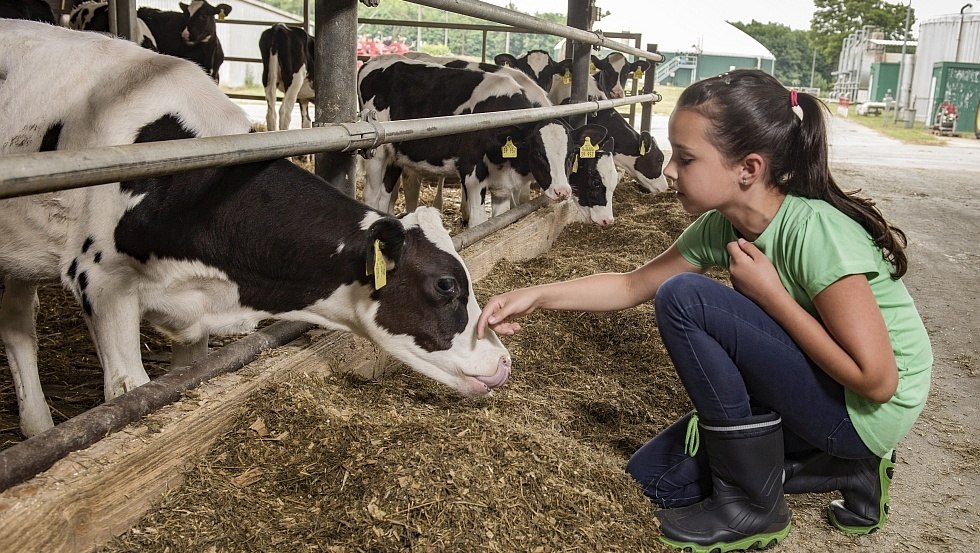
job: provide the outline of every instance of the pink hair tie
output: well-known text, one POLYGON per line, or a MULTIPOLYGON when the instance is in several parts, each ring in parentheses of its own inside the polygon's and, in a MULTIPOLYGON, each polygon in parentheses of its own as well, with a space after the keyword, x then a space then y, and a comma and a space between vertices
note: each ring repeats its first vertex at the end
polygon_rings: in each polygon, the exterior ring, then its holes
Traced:
POLYGON ((798 103, 798 94, 796 90, 790 90, 790 98, 791 108, 794 113, 798 118, 802 122, 804 115, 802 107, 798 103))

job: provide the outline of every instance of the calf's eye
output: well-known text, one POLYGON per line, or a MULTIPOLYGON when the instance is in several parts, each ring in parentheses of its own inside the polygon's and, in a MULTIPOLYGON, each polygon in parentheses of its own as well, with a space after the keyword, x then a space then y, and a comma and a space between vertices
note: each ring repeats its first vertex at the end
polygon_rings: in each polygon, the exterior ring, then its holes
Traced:
POLYGON ((455 278, 449 277, 442 277, 437 280, 436 286, 439 292, 445 295, 452 295, 456 293, 457 289, 457 282, 455 278))

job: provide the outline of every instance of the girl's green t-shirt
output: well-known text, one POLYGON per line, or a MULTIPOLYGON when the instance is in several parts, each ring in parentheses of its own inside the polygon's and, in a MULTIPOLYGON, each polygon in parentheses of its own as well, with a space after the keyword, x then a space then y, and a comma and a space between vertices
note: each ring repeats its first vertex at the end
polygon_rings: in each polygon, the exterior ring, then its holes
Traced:
MULTIPOLYGON (((911 428, 924 406, 929 391, 933 358, 929 338, 915 305, 904 284, 891 278, 891 265, 861 225, 824 201, 788 195, 782 203, 775 217, 754 243, 772 262, 785 288, 798 304, 819 320, 812 299, 827 286, 847 275, 862 274, 866 276, 884 318, 898 366, 899 380, 897 391, 887 403, 876 404, 845 388, 845 400, 853 425, 869 449, 882 457, 895 446, 911 428)), ((678 249, 685 259, 699 268, 719 267, 728 268, 731 262, 725 246, 738 238, 733 227, 719 212, 713 210, 703 214, 683 232, 677 241, 678 249)))

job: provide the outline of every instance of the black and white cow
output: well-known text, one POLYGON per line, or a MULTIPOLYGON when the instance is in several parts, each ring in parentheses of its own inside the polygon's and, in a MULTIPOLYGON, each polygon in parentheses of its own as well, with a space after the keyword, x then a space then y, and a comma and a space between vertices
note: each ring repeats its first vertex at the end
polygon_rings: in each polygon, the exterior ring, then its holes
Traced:
MULTIPOLYGON (((616 162, 614 157, 615 143, 614 136, 620 136, 629 141, 628 131, 619 127, 629 127, 624 118, 621 122, 609 117, 607 121, 613 125, 614 129, 596 128, 586 129, 579 133, 581 139, 588 135, 591 144, 597 148, 591 157, 583 158, 580 152, 572 152, 575 156, 569 178, 573 193, 580 208, 582 220, 601 225, 611 224, 614 220, 612 204, 613 195, 619 179, 615 166, 616 162)), ((552 106, 547 94, 529 75, 512 67, 470 61, 449 57, 441 57, 418 53, 411 53, 405 57, 439 64, 452 68, 507 74, 519 84, 534 106, 552 106)), ((419 183, 417 176, 408 179, 403 172, 403 186, 405 190, 406 208, 410 210, 417 204, 419 183)), ((527 186, 520 191, 518 203, 526 203, 531 193, 527 186)))
MULTIPOLYGON (((364 195, 366 203, 378 209, 393 210, 397 181, 402 167, 423 174, 460 177, 463 200, 462 220, 472 226, 487 219, 483 204, 487 191, 491 196, 494 216, 519 203, 519 192, 533 179, 548 197, 557 200, 572 196, 567 174, 571 165, 575 136, 561 120, 547 120, 530 124, 473 131, 451 136, 414 140, 382 145, 364 162, 365 178, 364 195)), ((452 68, 395 55, 384 55, 370 59, 358 72, 358 93, 363 108, 375 111, 380 121, 399 120, 530 108, 534 106, 514 79, 505 74, 452 68)))
MULTIPOLYGON (((139 323, 144 318, 180 344, 198 344, 210 334, 243 333, 266 317, 304 321, 364 335, 416 370, 467 395, 482 395, 507 380, 511 357, 495 336, 477 341, 475 325, 480 311, 468 272, 435 210, 424 208, 399 220, 365 206, 284 159, 119 182, 68 191, 0 200, 0 272, 5 288, 0 306, 0 330, 15 383, 24 434, 34 435, 53 426, 38 378, 34 318, 37 283, 60 280, 81 304, 105 374, 105 396, 110 399, 147 382, 140 356, 139 323)), ((74 149, 250 132, 250 120, 192 62, 145 50, 128 41, 26 21, 0 20, 0 71, 6 79, 0 87, 0 155, 74 149)))
MULTIPOLYGON (((529 76, 547 93, 551 105, 560 105, 571 96, 571 71, 573 60, 569 59, 556 62, 548 53, 542 50, 531 50, 519 58, 508 53, 495 55, 494 62, 500 66, 514 68, 529 76)), ((587 96, 591 99, 603 99, 607 98, 595 76, 587 81, 587 96)))
MULTIPOLYGON (((101 0, 88 0, 77 5, 72 9, 68 21, 68 28, 76 30, 86 30, 106 33, 110 32, 108 2, 101 0)), ((145 48, 156 51, 157 47, 155 39, 143 19, 137 18, 137 27, 134 42, 145 48)))
POLYGON ((55 16, 50 4, 45 0, 0 0, 0 18, 5 19, 18 19, 39 21, 51 24, 56 24, 55 16))
POLYGON ((205 0, 193 0, 188 4, 180 3, 181 12, 165 11, 144 7, 137 9, 137 17, 144 21, 150 32, 155 37, 157 50, 161 53, 183 58, 194 62, 200 66, 215 82, 219 82, 219 69, 224 60, 224 53, 217 34, 215 18, 227 16, 232 10, 231 6, 223 3, 213 6, 205 0))
POLYGON ((613 52, 601 59, 594 55, 590 57, 600 87, 609 98, 620 98, 625 97, 625 87, 628 79, 637 76, 637 69, 641 72, 647 72, 651 65, 648 60, 640 59, 630 63, 621 52, 613 52))
POLYGON ((267 102, 267 131, 277 130, 276 107, 277 90, 284 93, 279 112, 279 130, 285 130, 289 128, 292 111, 295 104, 299 100, 302 128, 311 128, 309 105, 314 99, 314 40, 302 28, 276 24, 260 34, 259 46, 263 67, 262 79, 267 102))
POLYGON ((648 131, 637 132, 619 112, 614 109, 604 109, 588 116, 589 123, 600 125, 607 129, 609 135, 614 141, 614 157, 616 166, 621 168, 636 181, 639 187, 648 192, 663 192, 667 190, 666 180, 662 175, 664 154, 648 131))

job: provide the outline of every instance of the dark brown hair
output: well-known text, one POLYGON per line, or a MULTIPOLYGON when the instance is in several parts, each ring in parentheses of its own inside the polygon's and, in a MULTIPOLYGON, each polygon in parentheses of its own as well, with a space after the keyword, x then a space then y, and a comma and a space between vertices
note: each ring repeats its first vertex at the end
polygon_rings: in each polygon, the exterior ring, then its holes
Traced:
POLYGON ((739 69, 695 83, 683 91, 676 105, 677 110, 690 110, 705 117, 709 123, 708 140, 730 161, 737 161, 752 153, 758 153, 768 160, 768 181, 786 193, 808 198, 824 200, 860 224, 869 234, 893 267, 892 279, 900 279, 908 269, 905 249, 907 238, 903 231, 886 221, 873 200, 859 195, 860 190, 845 192, 835 182, 829 168, 826 124, 824 118, 825 105, 812 95, 797 92, 796 98, 804 116, 800 119, 792 109, 791 92, 772 76, 762 71, 739 69))

